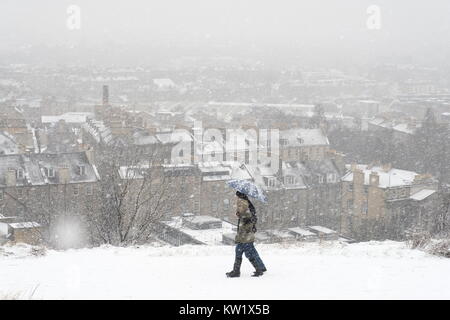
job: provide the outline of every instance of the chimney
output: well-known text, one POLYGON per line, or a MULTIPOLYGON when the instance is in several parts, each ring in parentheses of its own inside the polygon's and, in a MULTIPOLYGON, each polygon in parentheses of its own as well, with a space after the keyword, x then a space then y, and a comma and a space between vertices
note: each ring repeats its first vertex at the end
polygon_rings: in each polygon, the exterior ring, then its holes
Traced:
POLYGON ((69 183, 70 179, 70 171, 68 167, 62 167, 58 169, 58 171, 59 183, 64 184, 65 184, 69 183))
POLYGON ((382 170, 385 172, 389 172, 392 168, 392 167, 391 163, 386 163, 388 164, 383 164, 382 166, 382 170))
POLYGON ((89 147, 85 152, 87 159, 90 164, 94 164, 94 152, 93 147, 89 147))
POLYGON ((364 175, 365 175, 363 171, 358 169, 354 169, 356 170, 353 170, 353 181, 354 185, 364 185, 364 175))
POLYGON ((103 105, 109 105, 109 89, 108 85, 104 85, 103 88, 103 105))
POLYGON ((375 186, 378 187, 379 185, 379 177, 378 173, 374 172, 371 172, 370 175, 370 179, 369 183, 371 186, 375 186))
POLYGON ((9 168, 6 173, 5 178, 5 182, 6 186, 10 187, 11 186, 16 186, 17 182, 16 177, 16 170, 12 168, 9 168))

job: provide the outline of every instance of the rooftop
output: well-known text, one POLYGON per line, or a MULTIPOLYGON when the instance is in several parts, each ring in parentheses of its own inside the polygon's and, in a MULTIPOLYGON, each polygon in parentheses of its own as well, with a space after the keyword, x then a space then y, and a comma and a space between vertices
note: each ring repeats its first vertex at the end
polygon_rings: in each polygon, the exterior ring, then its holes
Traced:
POLYGON ((11 228, 16 229, 22 229, 37 228, 41 225, 35 222, 21 222, 19 223, 10 223, 8 224, 11 228))
MULTIPOLYGON (((364 175, 364 185, 370 185, 370 174, 374 173, 378 174, 379 178, 379 188, 388 188, 405 186, 412 185, 414 181, 415 177, 419 175, 418 173, 411 171, 404 170, 392 168, 388 170, 382 167, 378 166, 371 167, 367 165, 356 165, 356 169, 362 171, 364 175)), ((342 179, 342 181, 349 182, 353 182, 353 172, 349 171, 342 179)), ((351 166, 346 165, 348 169, 351 166)))
POLYGON ((417 201, 421 201, 427 198, 437 192, 434 190, 428 189, 424 189, 422 190, 417 192, 410 196, 411 199, 417 201))
POLYGON ((284 139, 287 140, 287 146, 302 146, 325 145, 329 145, 329 141, 328 139, 321 129, 309 129, 295 128, 297 129, 281 130, 280 133, 280 139, 284 139))
POLYGON ((320 233, 329 234, 336 234, 337 232, 328 228, 321 226, 308 226, 308 228, 314 231, 316 231, 320 233))
MULTIPOLYGON (((234 225, 225 221, 220 220, 212 217, 207 216, 206 220, 209 221, 210 217, 217 220, 210 220, 214 221, 218 220, 222 222, 222 228, 207 229, 199 230, 194 230, 187 227, 183 225, 183 217, 174 217, 167 221, 161 222, 180 231, 205 244, 210 245, 218 245, 222 244, 223 236, 225 234, 230 234, 234 232, 234 225)), ((203 219, 202 216, 195 216, 195 218, 203 219)), ((193 217, 187 219, 193 219, 193 217)))

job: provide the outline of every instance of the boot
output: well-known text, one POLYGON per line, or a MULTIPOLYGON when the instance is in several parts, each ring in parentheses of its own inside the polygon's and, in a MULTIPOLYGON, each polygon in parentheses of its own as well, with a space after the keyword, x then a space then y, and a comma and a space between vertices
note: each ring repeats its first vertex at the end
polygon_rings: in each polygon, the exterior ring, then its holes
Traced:
POLYGON ((264 272, 267 271, 266 268, 264 268, 260 269, 256 261, 256 259, 251 259, 250 261, 253 266, 254 267, 256 271, 253 273, 252 277, 258 277, 262 275, 263 275, 264 272))
POLYGON ((226 273, 226 276, 231 278, 236 277, 240 277, 240 269, 242 261, 242 258, 236 258, 234 263, 233 270, 230 272, 226 273))

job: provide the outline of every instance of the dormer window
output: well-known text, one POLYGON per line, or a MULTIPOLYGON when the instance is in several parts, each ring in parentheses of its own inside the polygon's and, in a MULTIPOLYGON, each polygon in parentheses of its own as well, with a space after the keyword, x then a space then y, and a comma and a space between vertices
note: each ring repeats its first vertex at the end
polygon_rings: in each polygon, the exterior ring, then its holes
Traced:
POLYGON ((44 172, 47 177, 51 178, 55 177, 55 172, 53 168, 44 168, 44 172))
POLYGON ((275 178, 273 177, 271 177, 267 179, 267 186, 271 187, 275 187, 275 178))
POLYGON ((334 173, 328 173, 327 176, 327 183, 332 183, 336 182, 336 174, 334 173))
POLYGON ((16 178, 19 179, 23 179, 24 177, 24 173, 23 169, 17 169, 16 172, 16 178))
POLYGON ((295 184, 295 177, 293 176, 286 176, 285 179, 285 184, 287 185, 291 185, 295 184))
POLYGON ((83 165, 79 165, 78 168, 78 174, 81 176, 85 175, 85 166, 83 165))

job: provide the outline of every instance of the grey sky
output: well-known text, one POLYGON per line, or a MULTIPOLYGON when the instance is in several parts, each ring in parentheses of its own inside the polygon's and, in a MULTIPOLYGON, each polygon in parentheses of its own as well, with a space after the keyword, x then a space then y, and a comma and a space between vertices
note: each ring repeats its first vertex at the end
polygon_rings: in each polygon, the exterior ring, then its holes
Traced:
POLYGON ((0 50, 12 50, 28 44, 81 44, 85 46, 105 46, 109 44, 150 46, 161 42, 166 44, 196 46, 202 48, 214 46, 244 51, 253 48, 270 48, 276 56, 278 47, 284 54, 291 49, 306 53, 345 57, 352 55, 358 57, 407 55, 422 61, 427 54, 432 59, 443 60, 450 48, 450 0, 423 0, 370 0, 347 0, 343 1, 329 0, 304 1, 286 0, 271 1, 263 0, 168 0, 160 1, 138 0, 38 0, 1 0, 0 5, 0 50), (66 28, 67 8, 71 3, 81 7, 81 31, 71 31, 66 28), (369 5, 378 5, 381 10, 381 30, 367 30, 366 23, 368 16, 366 10, 369 5))

